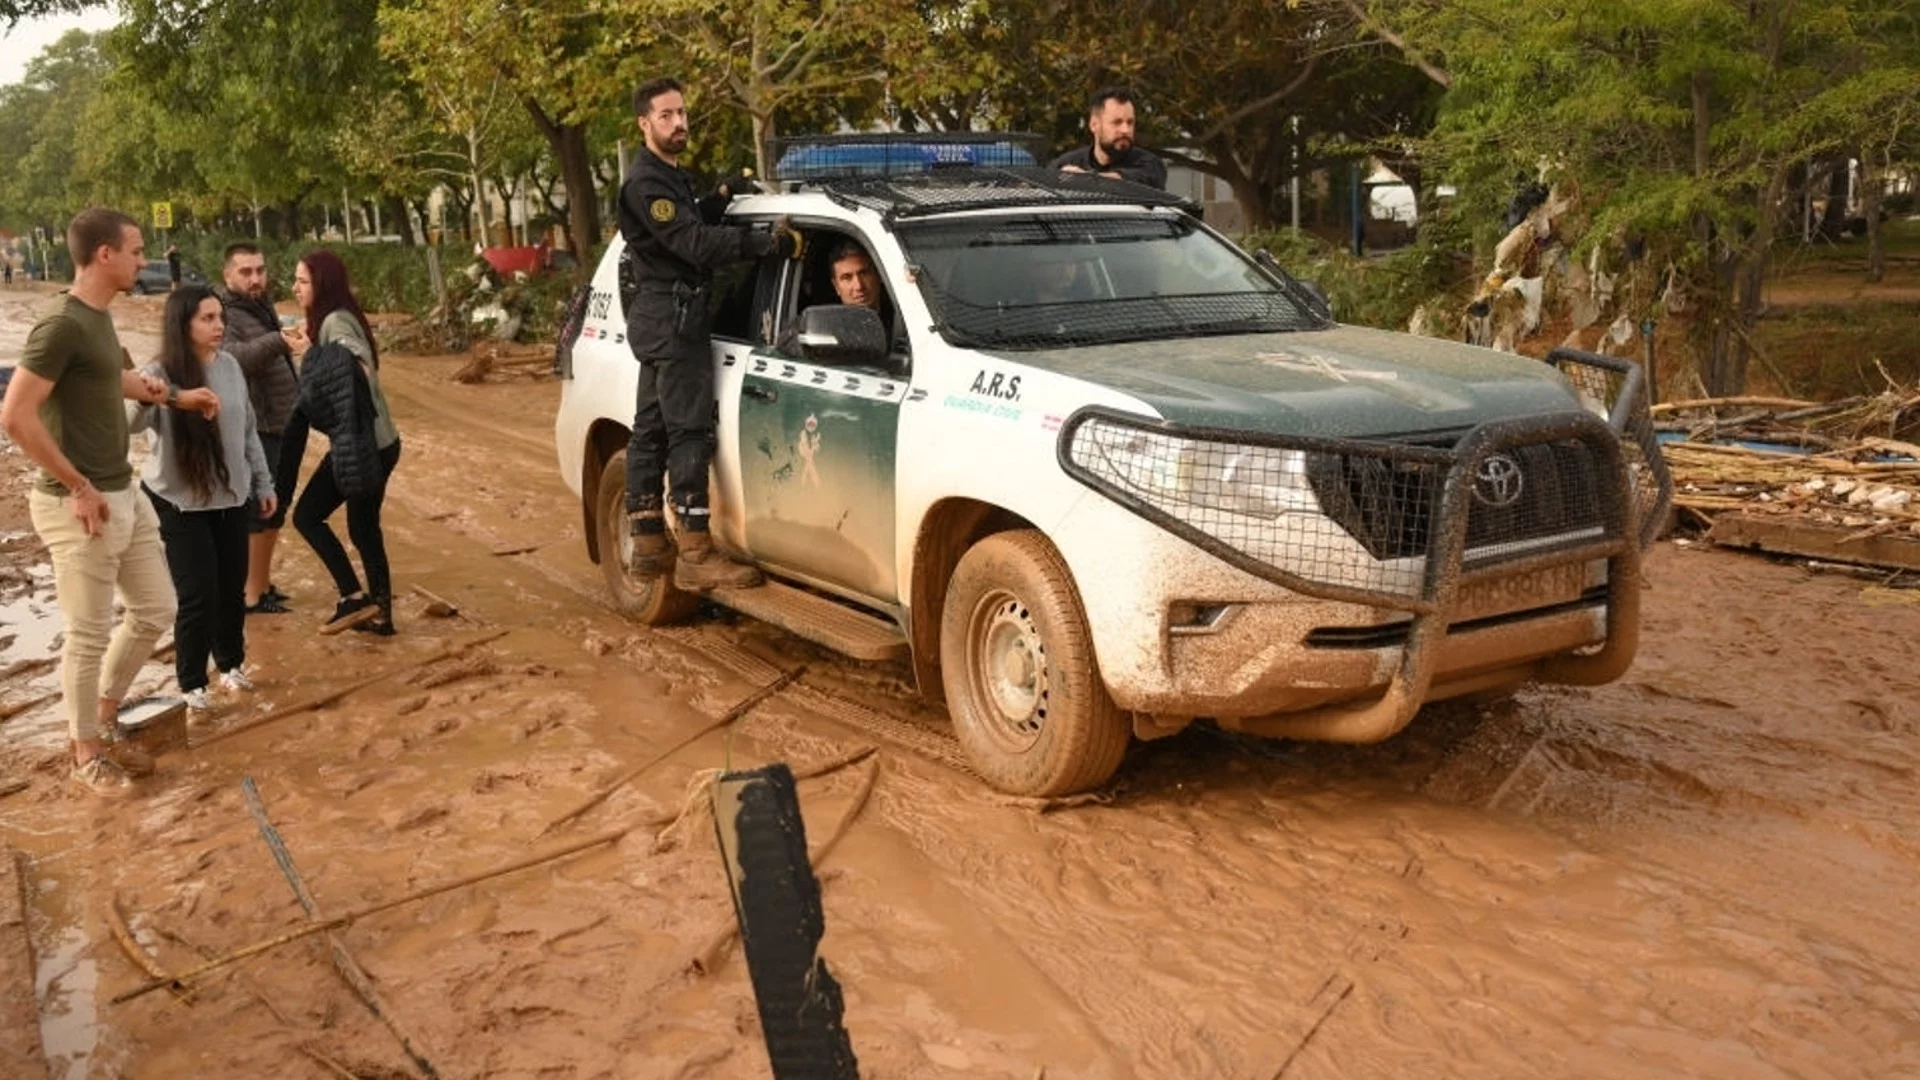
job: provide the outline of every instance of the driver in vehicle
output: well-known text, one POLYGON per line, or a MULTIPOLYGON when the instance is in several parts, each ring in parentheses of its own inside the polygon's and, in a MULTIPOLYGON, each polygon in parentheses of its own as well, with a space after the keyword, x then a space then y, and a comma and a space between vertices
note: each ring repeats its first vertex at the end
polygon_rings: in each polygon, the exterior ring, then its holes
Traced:
MULTIPOLYGON (((890 351, 893 340, 892 316, 886 303, 886 294, 878 272, 864 248, 854 239, 839 239, 830 250, 827 262, 831 283, 839 303, 843 305, 869 308, 879 314, 887 334, 890 351)), ((789 355, 798 355, 800 351, 797 339, 799 328, 797 319, 782 331, 775 345, 778 350, 789 355)))

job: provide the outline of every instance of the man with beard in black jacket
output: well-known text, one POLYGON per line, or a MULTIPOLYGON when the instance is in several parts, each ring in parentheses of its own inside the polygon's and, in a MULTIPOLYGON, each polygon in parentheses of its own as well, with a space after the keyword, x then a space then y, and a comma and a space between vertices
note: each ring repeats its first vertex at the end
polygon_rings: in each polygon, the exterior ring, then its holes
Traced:
POLYGON ((1160 157, 1135 145, 1136 110, 1131 92, 1123 87, 1108 87, 1098 91, 1091 96, 1088 126, 1092 138, 1090 143, 1060 156, 1050 166, 1062 172, 1088 173, 1112 179, 1128 181, 1161 190, 1166 189, 1167 169, 1160 157))
POLYGON ((283 440, 299 396, 298 378, 290 348, 281 334, 279 317, 273 306, 265 260, 259 247, 242 241, 226 247, 223 267, 224 289, 218 290, 223 305, 226 328, 223 348, 234 356, 245 374, 263 448, 275 481, 277 504, 272 516, 248 515, 250 526, 248 575, 245 596, 248 614, 275 614, 289 612, 285 597, 271 582, 271 565, 277 539, 293 497, 304 439, 289 448, 283 440))
POLYGON ((709 472, 714 446, 715 390, 710 340, 712 271, 730 263, 775 255, 799 259, 805 247, 801 235, 782 220, 771 234, 723 222, 724 199, 697 200, 691 177, 678 163, 688 144, 689 122, 681 85, 669 77, 642 84, 633 97, 637 122, 646 142, 635 154, 618 203, 618 225, 627 246, 620 268, 622 301, 626 309, 628 342, 640 366, 634 422, 628 449, 627 506, 633 547, 627 570, 638 577, 661 578, 672 565, 672 585, 687 591, 757 586, 764 580, 757 568, 731 558, 711 544, 708 497, 709 472), (662 496, 663 474, 673 503, 678 535, 668 539, 662 496))

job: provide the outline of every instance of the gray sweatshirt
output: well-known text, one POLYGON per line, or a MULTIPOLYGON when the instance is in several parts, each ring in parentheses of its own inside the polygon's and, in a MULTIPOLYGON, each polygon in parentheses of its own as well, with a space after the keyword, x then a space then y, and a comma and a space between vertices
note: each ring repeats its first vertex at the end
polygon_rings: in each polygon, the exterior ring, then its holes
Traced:
POLYGON ((349 311, 342 309, 329 314, 323 321, 314 347, 335 343, 339 343, 358 358, 367 377, 375 414, 374 431, 376 449, 384 450, 399 441, 400 436, 391 418, 390 410, 381 388, 377 370, 372 366, 373 350, 358 322, 349 311))
MULTIPOLYGON (((142 484, 182 511, 220 510, 240 506, 250 498, 263 499, 274 493, 273 481, 258 434, 246 378, 236 359, 223 349, 205 370, 205 381, 219 399, 221 406, 216 422, 230 482, 224 488, 216 487, 204 501, 197 496, 178 463, 175 440, 178 425, 190 418, 198 422, 198 414, 184 412, 161 405, 133 404, 129 423, 132 431, 154 430, 159 436, 159 448, 141 465, 142 484)), ((146 366, 143 372, 165 380, 165 372, 157 362, 146 366)))

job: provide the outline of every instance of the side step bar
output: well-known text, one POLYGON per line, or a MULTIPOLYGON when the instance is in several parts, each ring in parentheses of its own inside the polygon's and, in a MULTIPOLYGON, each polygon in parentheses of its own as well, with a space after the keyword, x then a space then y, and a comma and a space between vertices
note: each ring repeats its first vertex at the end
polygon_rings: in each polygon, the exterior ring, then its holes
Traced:
POLYGON ((897 625, 879 616, 868 614, 819 595, 772 579, 760 587, 745 589, 715 589, 706 595, 717 603, 858 660, 869 661, 904 660, 908 654, 908 640, 897 625))

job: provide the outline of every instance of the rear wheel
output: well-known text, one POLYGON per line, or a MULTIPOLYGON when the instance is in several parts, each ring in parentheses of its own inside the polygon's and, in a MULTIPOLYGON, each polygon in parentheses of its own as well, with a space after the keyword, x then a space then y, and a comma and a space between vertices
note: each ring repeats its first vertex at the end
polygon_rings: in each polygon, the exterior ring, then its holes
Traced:
POLYGON ((950 581, 941 626, 941 660, 949 710, 959 742, 983 777, 1002 791, 1025 796, 1058 796, 1098 787, 1117 771, 1129 742, 1130 728, 1125 714, 1111 700, 1100 677, 1087 624, 1066 564, 1050 543, 1036 530, 997 533, 980 541, 961 558, 950 581))
POLYGON ((686 619, 698 608, 699 596, 673 588, 671 567, 659 578, 637 578, 628 573, 627 567, 631 544, 626 508, 626 453, 624 449, 613 455, 601 472, 596 494, 595 518, 601 569, 614 607, 623 615, 647 625, 662 625, 686 619))

